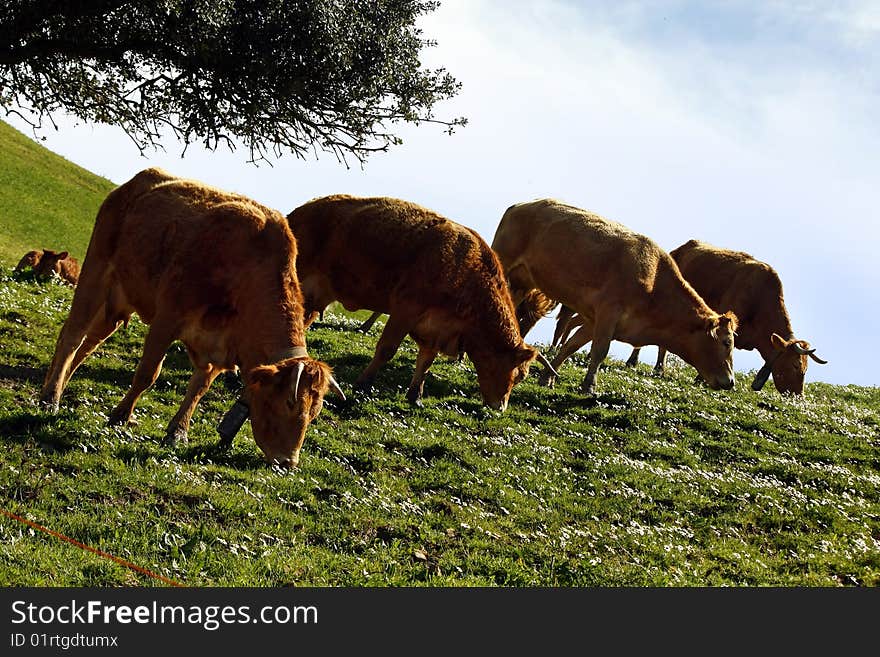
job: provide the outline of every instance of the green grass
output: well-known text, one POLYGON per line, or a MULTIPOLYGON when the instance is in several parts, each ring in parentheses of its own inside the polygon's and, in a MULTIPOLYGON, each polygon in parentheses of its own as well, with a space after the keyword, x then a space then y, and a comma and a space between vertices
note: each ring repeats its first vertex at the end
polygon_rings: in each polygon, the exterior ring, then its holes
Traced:
MULTIPOLYGON (((350 399, 342 404, 331 397, 307 435, 299 468, 291 472, 265 467, 246 424, 228 453, 217 449, 216 423, 236 397, 236 384, 218 380, 195 411, 188 446, 174 451, 158 442, 183 395, 190 372, 183 346, 172 346, 157 385, 144 395, 135 413, 136 426, 108 428, 106 416, 127 389, 142 346, 144 326, 136 320, 113 336, 74 376, 57 415, 46 414, 34 403, 72 297, 70 288, 10 274, 22 253, 33 248, 63 248, 82 259, 99 204, 114 185, 69 163, 0 122, 0 502, 2 508, 80 542, 186 584, 196 586, 822 586, 880 586, 880 389, 810 383, 804 398, 782 397, 769 386, 759 395, 748 389, 746 373, 733 392, 713 392, 692 383, 693 372, 673 358, 667 377, 657 380, 645 364, 632 371, 613 360, 600 372, 598 401, 578 394, 584 362, 581 354, 565 365, 556 390, 539 387, 534 374, 514 390, 508 412, 500 415, 481 406, 474 373, 469 363, 437 362, 427 382, 424 409, 411 409, 404 399, 416 353, 410 341, 381 373, 372 395, 354 394, 349 386, 371 357, 381 322, 366 337, 352 330, 367 314, 332 313, 308 332, 310 352, 331 364, 350 399)), ((0 586, 150 586, 162 583, 0 514, 0 586)))
MULTIPOLYGON (((428 377, 424 409, 409 408, 404 398, 416 352, 409 341, 379 377, 372 395, 350 394, 345 404, 331 399, 308 433, 298 469, 287 472, 265 466, 246 424, 228 453, 217 451, 215 425, 236 396, 234 386, 217 381, 195 413, 188 446, 175 451, 158 442, 184 391, 190 369, 183 348, 173 346, 156 386, 145 394, 135 413, 137 426, 108 428, 107 414, 129 385, 145 329, 137 320, 116 335, 76 373, 55 417, 34 404, 72 295, 67 287, 9 275, 8 267, 0 278, 0 490, 3 507, 72 538, 189 585, 198 586, 811 586, 880 585, 880 389, 810 383, 803 399, 750 391, 743 374, 733 392, 713 392, 692 383, 693 372, 674 359, 665 379, 654 378, 645 364, 633 371, 612 360, 599 374, 599 399, 593 403, 576 392, 584 371, 582 354, 563 367, 557 389, 538 387, 535 374, 514 389, 509 410, 501 415, 482 407, 471 365, 439 360, 428 377)), ((102 586, 162 584, 0 515, 0 585, 102 586)), ((310 352, 331 364, 345 391, 371 356, 381 324, 365 336, 350 330, 362 319, 332 312, 308 333, 310 352)))
POLYGON ((0 120, 0 264, 15 265, 24 253, 33 249, 69 250, 72 255, 82 262, 98 208, 114 184, 68 161, 38 144, 6 123, 0 120))

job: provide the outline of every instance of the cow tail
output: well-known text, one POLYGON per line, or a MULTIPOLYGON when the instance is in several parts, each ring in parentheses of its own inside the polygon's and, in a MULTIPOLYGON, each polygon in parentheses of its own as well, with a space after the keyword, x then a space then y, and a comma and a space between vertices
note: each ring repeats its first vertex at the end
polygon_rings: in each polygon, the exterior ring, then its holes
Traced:
POLYGON ((517 318, 519 325, 521 336, 525 336, 534 326, 540 319, 548 315, 559 302, 551 299, 538 289, 533 289, 527 293, 517 308, 517 318))

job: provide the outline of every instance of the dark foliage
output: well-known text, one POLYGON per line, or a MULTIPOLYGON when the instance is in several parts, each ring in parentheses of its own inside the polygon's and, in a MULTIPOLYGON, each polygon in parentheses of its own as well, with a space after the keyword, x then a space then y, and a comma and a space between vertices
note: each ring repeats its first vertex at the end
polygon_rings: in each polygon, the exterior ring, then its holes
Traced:
POLYGON ((161 137, 168 130, 186 145, 196 141, 213 150, 223 143, 233 150, 238 142, 247 148, 252 161, 291 152, 302 158, 309 152, 329 151, 343 161, 351 154, 361 162, 371 153, 401 142, 391 129, 399 121, 440 123, 450 132, 465 119, 438 120, 431 112, 436 102, 455 96, 460 86, 444 69, 425 70, 418 59, 422 48, 433 45, 416 25, 418 18, 436 9, 438 2, 411 0, 121 0, 9 0, 0 5, 0 107, 27 120, 36 130, 53 123, 53 114, 62 110, 84 121, 120 126, 141 151, 161 146, 161 137))

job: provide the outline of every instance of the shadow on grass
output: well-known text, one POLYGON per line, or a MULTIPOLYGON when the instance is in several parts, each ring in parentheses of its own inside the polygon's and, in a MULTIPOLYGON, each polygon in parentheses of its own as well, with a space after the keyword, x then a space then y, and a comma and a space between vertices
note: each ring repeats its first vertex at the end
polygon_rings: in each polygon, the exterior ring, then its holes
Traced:
POLYGON ((632 404, 626 397, 620 394, 611 392, 600 393, 595 395, 587 395, 577 390, 567 391, 558 387, 551 389, 542 386, 514 387, 511 396, 511 404, 527 404, 539 408, 547 405, 556 411, 587 409, 601 407, 629 408, 632 404))
MULTIPOLYGON (((195 444, 190 444, 184 447, 171 448, 162 444, 163 436, 151 436, 149 442, 141 444, 125 444, 118 447, 113 451, 115 457, 129 464, 145 465, 149 460, 174 454, 182 462, 190 464, 211 464, 239 470, 257 471, 267 467, 265 463, 257 453, 249 453, 242 451, 234 451, 228 446, 221 445, 218 439, 213 442, 202 442, 195 444)), ((235 440, 243 441, 250 440, 244 437, 239 437, 235 440)))
POLYGON ((233 440, 240 442, 248 442, 256 451, 233 450, 231 445, 221 444, 219 437, 199 444, 191 444, 178 450, 178 454, 181 460, 190 463, 204 463, 209 462, 213 464, 240 470, 258 471, 268 468, 266 462, 261 458, 261 454, 251 438, 239 436, 233 440))
POLYGON ((17 381, 41 385, 45 374, 45 369, 18 365, 14 366, 4 365, 0 365, 0 378, 10 379, 17 381))
POLYGON ((73 448, 74 444, 63 434, 59 434, 51 432, 52 426, 56 424, 57 416, 35 413, 20 412, 0 419, 0 439, 21 444, 34 441, 55 451, 66 452, 73 448))

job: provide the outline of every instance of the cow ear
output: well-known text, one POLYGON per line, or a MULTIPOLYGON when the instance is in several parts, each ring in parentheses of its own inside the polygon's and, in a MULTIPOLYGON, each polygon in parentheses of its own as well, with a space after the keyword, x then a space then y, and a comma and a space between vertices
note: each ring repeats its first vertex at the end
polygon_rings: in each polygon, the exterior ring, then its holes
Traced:
POLYGON ((272 383, 279 370, 275 365, 265 365, 256 367, 249 371, 246 379, 251 384, 262 386, 269 385, 272 383))
POLYGON ((735 333, 738 323, 736 315, 732 311, 728 311, 723 314, 708 320, 708 332, 713 339, 718 339, 719 331, 730 332, 735 333))
POLYGON ((730 332, 735 332, 738 327, 738 319, 733 311, 726 311, 721 317, 721 326, 726 329, 732 331, 730 332))
POLYGON ((536 359, 538 355, 538 350, 531 346, 525 344, 517 349, 515 358, 518 365, 530 362, 536 359))
POLYGON ((788 344, 779 334, 773 333, 770 338, 772 346, 779 351, 785 350, 788 344))
POLYGON ((63 251, 57 254, 57 258, 60 260, 65 259, 69 256, 69 252, 67 251, 63 251))

